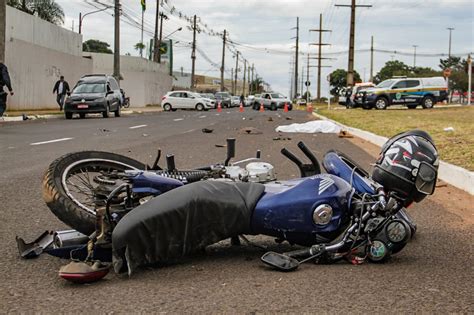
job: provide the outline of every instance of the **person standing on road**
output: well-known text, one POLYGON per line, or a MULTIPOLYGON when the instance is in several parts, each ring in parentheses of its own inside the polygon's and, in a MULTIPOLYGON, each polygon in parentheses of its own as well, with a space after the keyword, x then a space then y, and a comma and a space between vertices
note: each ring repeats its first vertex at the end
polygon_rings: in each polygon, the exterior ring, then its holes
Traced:
POLYGON ((8 71, 7 67, 5 66, 3 62, 0 62, 0 119, 3 119, 3 115, 6 109, 6 105, 7 97, 8 93, 3 90, 4 86, 7 86, 11 96, 15 95, 12 89, 11 82, 8 71))
POLYGON ((245 98, 243 94, 241 94, 240 99, 240 104, 241 102, 242 106, 246 106, 245 105, 244 101, 245 103, 245 98))
POLYGON ((61 111, 62 111, 64 102, 65 96, 70 90, 68 82, 64 80, 64 76, 60 76, 60 80, 57 81, 54 86, 53 90, 53 94, 57 92, 57 95, 56 100, 59 106, 61 111))

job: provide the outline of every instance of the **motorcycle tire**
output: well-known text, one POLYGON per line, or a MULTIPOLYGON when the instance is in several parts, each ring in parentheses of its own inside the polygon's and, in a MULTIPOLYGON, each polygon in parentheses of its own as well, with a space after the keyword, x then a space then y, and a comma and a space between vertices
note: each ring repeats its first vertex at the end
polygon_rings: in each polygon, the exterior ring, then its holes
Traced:
POLYGON ((133 169, 142 170, 146 168, 145 164, 122 155, 108 152, 92 151, 81 151, 67 154, 57 159, 50 164, 43 177, 43 198, 47 205, 56 217, 72 228, 86 235, 90 235, 95 229, 95 223, 96 219, 95 212, 96 192, 100 185, 114 185, 109 181, 104 183, 97 181, 97 176, 91 178, 91 173, 96 173, 103 174, 103 172, 131 170, 133 169))

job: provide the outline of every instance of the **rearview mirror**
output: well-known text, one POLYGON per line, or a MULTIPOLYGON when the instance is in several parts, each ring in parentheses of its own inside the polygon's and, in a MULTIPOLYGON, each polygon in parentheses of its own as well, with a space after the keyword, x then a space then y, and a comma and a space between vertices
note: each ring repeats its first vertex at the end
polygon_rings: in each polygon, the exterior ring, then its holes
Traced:
POLYGON ((289 256, 282 254, 274 252, 266 252, 261 258, 262 262, 275 268, 281 271, 292 271, 298 268, 299 264, 298 260, 289 256))

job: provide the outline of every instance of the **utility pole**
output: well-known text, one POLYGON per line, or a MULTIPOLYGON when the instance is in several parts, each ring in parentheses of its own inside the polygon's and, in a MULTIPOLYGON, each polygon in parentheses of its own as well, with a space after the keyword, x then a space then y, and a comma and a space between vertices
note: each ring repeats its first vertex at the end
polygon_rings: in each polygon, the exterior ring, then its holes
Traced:
POLYGON ((196 29, 197 31, 196 22, 196 15, 194 15, 193 22, 193 33, 192 52, 191 56, 192 62, 191 81, 191 90, 194 90, 195 84, 195 67, 196 51, 195 53, 196 47, 196 29))
POLYGON ((306 100, 307 104, 309 102, 308 98, 309 98, 309 68, 310 68, 309 61, 309 52, 307 55, 307 66, 306 83, 305 81, 306 89, 306 100))
POLYGON ((451 57, 451 39, 452 31, 456 29, 452 27, 448 27, 447 30, 449 30, 449 44, 448 57, 451 57))
POLYGON ((417 67, 416 66, 416 48, 419 46, 417 45, 412 45, 414 48, 414 59, 413 68, 417 67))
POLYGON ((143 7, 142 7, 141 24, 141 41, 142 47, 140 47, 140 57, 143 57, 143 41, 144 35, 143 37, 144 31, 144 13, 145 11, 143 7))
POLYGON ((114 76, 120 86, 120 0, 115 0, 114 13, 114 76))
POLYGON ((369 81, 372 82, 373 82, 373 68, 374 54, 374 50, 373 41, 374 43, 373 39, 374 39, 372 35, 371 38, 371 53, 370 70, 370 77, 369 81))
POLYGON ((336 4, 335 7, 350 7, 351 9, 350 27, 349 50, 348 62, 347 81, 347 86, 354 86, 354 57, 355 35, 355 15, 357 7, 366 7, 368 8, 373 6, 371 5, 356 5, 356 0, 351 0, 351 5, 340 5, 336 4))
POLYGON ((328 58, 324 58, 321 56, 322 52, 322 46, 326 46, 330 44, 324 43, 322 43, 322 33, 325 32, 331 32, 331 30, 327 30, 322 28, 322 14, 320 14, 319 27, 319 29, 314 29, 309 31, 319 32, 319 39, 318 43, 314 43, 309 45, 317 45, 318 47, 318 57, 315 59, 318 59, 318 68, 317 85, 317 89, 316 98, 318 101, 321 97, 321 67, 322 69, 321 60, 324 59, 330 59, 328 58))
POLYGON ((469 54, 467 59, 468 69, 468 101, 467 105, 471 105, 471 97, 472 75, 472 60, 470 55, 469 54))
POLYGON ((245 98, 245 94, 246 80, 246 73, 247 69, 246 64, 247 62, 245 58, 244 60, 244 64, 243 79, 243 90, 242 94, 243 94, 245 98))
POLYGON ((237 51, 236 56, 236 61, 235 74, 235 78, 234 82, 235 88, 234 94, 237 94, 238 82, 238 65, 239 55, 239 51, 237 51))
POLYGON ((302 66, 301 77, 300 92, 300 97, 302 98, 303 93, 303 89, 304 73, 304 65, 302 66))
POLYGON ((235 69, 231 68, 231 91, 233 95, 235 95, 234 84, 234 77, 233 72, 234 74, 234 70, 235 69))
POLYGON ((224 80, 225 54, 226 36, 226 30, 224 30, 223 37, 223 41, 222 58, 221 72, 221 76, 220 89, 222 93, 224 90, 224 80))
POLYGON ((249 66, 247 68, 247 72, 248 88, 248 94, 246 95, 250 95, 251 85, 250 76, 250 72, 251 68, 249 63, 249 66))
POLYGON ((5 41, 6 23, 6 0, 0 0, 0 62, 5 62, 5 41))
POLYGON ((299 17, 297 17, 296 34, 296 43, 295 62, 295 78, 294 76, 295 84, 295 91, 294 89, 295 94, 294 96, 296 99, 298 92, 298 67, 299 49, 299 17))
POLYGON ((252 64, 251 71, 251 83, 252 81, 251 88, 251 94, 254 94, 254 82, 255 84, 254 75, 254 64, 252 64))
POLYGON ((158 51, 158 58, 157 62, 160 63, 161 63, 161 45, 162 41, 163 23, 163 19, 168 19, 168 17, 163 13, 161 13, 160 16, 160 25, 159 38, 157 47, 158 51))
POLYGON ((153 60, 154 62, 158 62, 158 54, 159 50, 158 43, 158 34, 159 14, 159 5, 160 1, 158 0, 156 2, 156 7, 155 26, 154 34, 153 47, 154 45, 153 52, 153 60))

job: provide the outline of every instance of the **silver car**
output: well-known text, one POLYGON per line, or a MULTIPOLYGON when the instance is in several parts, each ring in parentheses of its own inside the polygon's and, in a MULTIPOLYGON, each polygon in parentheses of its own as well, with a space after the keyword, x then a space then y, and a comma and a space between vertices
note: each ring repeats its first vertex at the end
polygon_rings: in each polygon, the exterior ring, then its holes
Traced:
POLYGON ((199 111, 206 110, 210 109, 215 107, 215 101, 208 98, 204 98, 199 94, 189 91, 171 91, 162 97, 162 106, 164 111, 167 111, 179 109, 195 109, 199 111))

